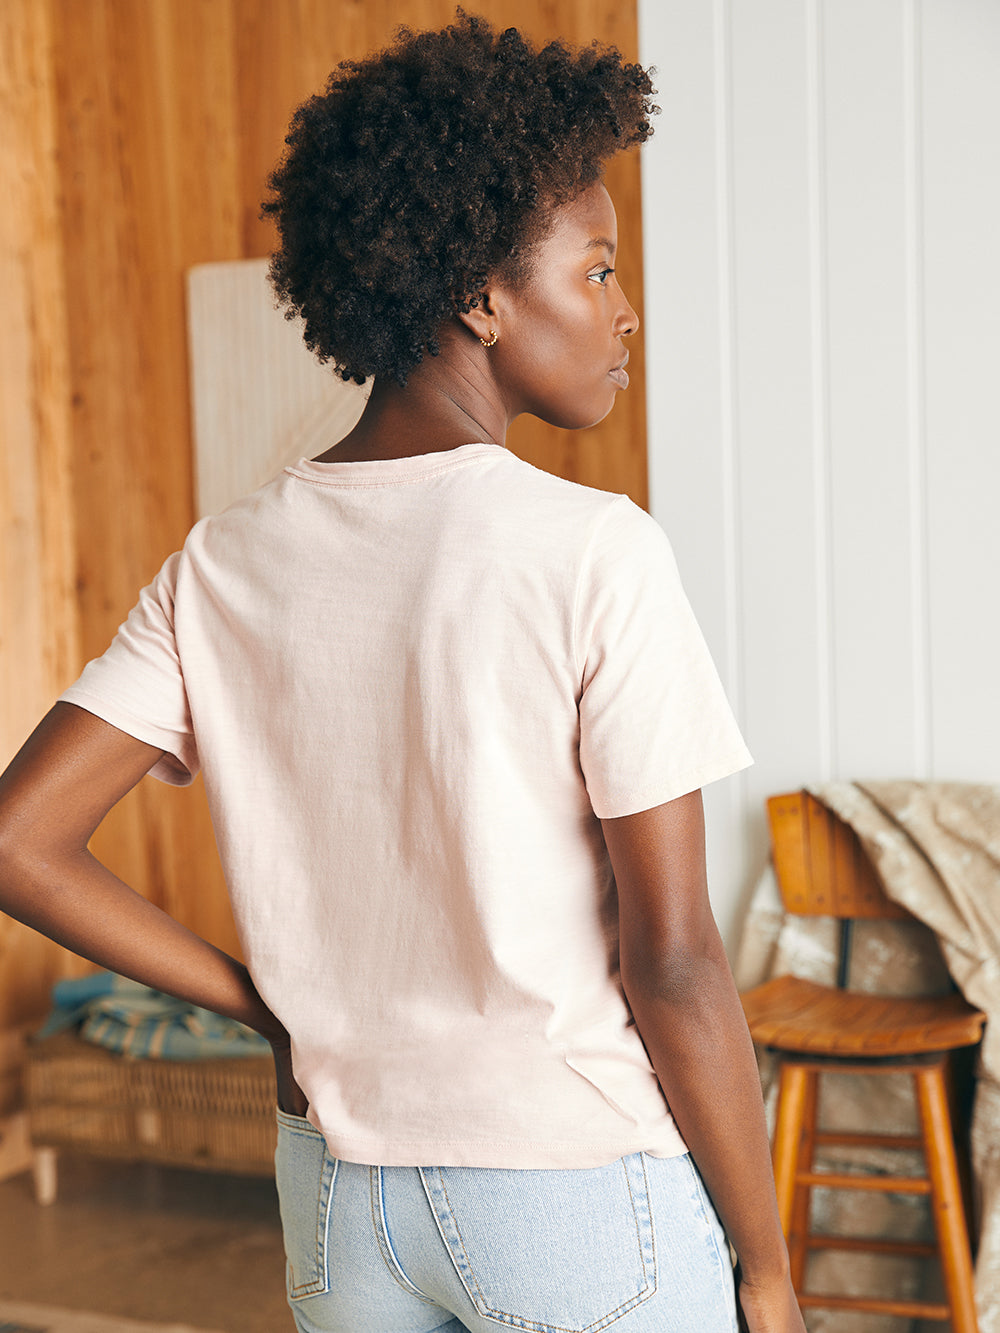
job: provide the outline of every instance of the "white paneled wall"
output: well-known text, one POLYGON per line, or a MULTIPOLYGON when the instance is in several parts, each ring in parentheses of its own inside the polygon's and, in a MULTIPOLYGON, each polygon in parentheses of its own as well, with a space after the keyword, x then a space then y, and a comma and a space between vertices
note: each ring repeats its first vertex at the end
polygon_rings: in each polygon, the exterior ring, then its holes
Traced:
POLYGON ((717 913, 730 942, 738 935, 740 909, 767 856, 761 802, 771 792, 834 777, 933 777, 1000 782, 1000 30, 999 0, 640 0, 642 60, 656 66, 661 114, 643 165, 651 507, 674 541, 681 571, 757 760, 756 768, 708 793, 710 864, 717 913))

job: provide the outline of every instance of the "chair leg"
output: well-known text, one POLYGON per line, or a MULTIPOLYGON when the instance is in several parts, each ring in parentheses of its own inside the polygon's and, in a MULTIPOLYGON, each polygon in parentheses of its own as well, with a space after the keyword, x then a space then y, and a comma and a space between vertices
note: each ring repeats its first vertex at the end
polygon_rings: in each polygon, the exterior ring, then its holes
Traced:
POLYGON ((35 1148, 32 1167, 36 1202, 41 1205, 48 1206, 55 1202, 58 1188, 57 1151, 54 1147, 44 1146, 35 1148))
POLYGON ((967 1127, 972 1111, 972 1094, 963 1085, 961 1098, 958 1086, 973 1078, 971 1052, 964 1050, 948 1054, 944 1072, 952 1131, 952 1141, 955 1152, 970 1250, 974 1265, 979 1243, 979 1222, 971 1162, 971 1151, 967 1127))
POLYGON ((926 1151, 928 1172, 932 1188, 932 1203, 943 1272, 954 1333, 978 1333, 974 1294, 973 1273, 959 1177, 954 1148, 943 1061, 914 1072, 926 1151))
POLYGON ((788 1241, 791 1274, 794 1291, 804 1291, 808 1254, 808 1241, 810 1225, 811 1186, 799 1182, 799 1175, 812 1171, 817 1127, 819 1073, 811 1069, 807 1074, 798 1152, 795 1170, 796 1176, 788 1241))
MULTIPOLYGON (((815 1105, 815 1077, 806 1069, 792 1062, 782 1063, 780 1077, 774 1140, 773 1161, 780 1222, 791 1251, 794 1225, 800 1211, 796 1206, 796 1178, 802 1156, 804 1126, 811 1102, 815 1105), (810 1098, 810 1086, 814 1090, 810 1098)), ((804 1258, 792 1261, 805 1266, 804 1258)), ((808 1208, 808 1191, 806 1191, 806 1208, 808 1208)))

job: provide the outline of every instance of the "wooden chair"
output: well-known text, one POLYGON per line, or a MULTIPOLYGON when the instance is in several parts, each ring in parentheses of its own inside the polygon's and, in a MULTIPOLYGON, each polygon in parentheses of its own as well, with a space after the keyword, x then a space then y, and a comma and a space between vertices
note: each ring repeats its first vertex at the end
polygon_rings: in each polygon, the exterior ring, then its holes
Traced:
POLYGON ((781 975, 742 996, 753 1041, 781 1054, 781 1066, 774 1145, 774 1165, 781 1221, 788 1241, 793 1281, 801 1307, 860 1311, 950 1321, 955 1333, 977 1333, 971 1256, 951 1113, 949 1052, 978 1043, 986 1017, 956 993, 934 998, 890 998, 847 991, 851 926, 854 918, 910 918, 908 913, 888 899, 854 832, 809 794, 802 792, 770 798, 768 808, 775 871, 786 910, 797 915, 827 915, 841 920, 841 956, 837 988, 781 975), (940 1258, 947 1302, 812 1293, 804 1291, 808 1253, 819 1248, 940 1258), (877 1133, 826 1133, 817 1128, 820 1075, 828 1071, 876 1076, 905 1073, 913 1077, 922 1133, 914 1137, 877 1133), (929 1195, 938 1245, 890 1240, 818 1235, 810 1231, 810 1194, 813 1187, 929 1195), (816 1170, 813 1159, 817 1147, 855 1145, 923 1150, 927 1176, 862 1175, 816 1170))

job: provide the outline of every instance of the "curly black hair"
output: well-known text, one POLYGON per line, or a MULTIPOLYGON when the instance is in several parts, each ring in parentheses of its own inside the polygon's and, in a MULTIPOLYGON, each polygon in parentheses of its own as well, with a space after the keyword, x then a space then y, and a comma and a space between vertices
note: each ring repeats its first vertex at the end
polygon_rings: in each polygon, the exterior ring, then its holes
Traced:
POLYGON ((442 31, 398 30, 394 45, 361 61, 343 61, 330 76, 324 94, 312 96, 295 111, 286 141, 287 151, 271 177, 262 215, 275 217, 281 243, 269 266, 271 282, 288 318, 303 317, 305 344, 323 361, 332 361, 344 379, 393 378, 401 385, 425 353, 438 354, 437 332, 450 316, 476 306, 491 274, 517 282, 527 272, 531 244, 543 231, 549 210, 597 182, 609 157, 650 137, 653 90, 648 72, 609 47, 570 48, 558 40, 537 51, 514 27, 498 34, 484 19, 458 11, 455 22, 442 31))

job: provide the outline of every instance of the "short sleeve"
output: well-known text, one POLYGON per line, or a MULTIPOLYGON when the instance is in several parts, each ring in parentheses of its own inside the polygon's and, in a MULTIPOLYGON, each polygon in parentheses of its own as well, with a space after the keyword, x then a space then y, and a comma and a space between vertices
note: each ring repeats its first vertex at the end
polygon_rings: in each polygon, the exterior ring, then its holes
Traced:
POLYGON ((669 542, 657 523, 625 497, 619 497, 610 507, 593 536, 580 577, 575 620, 575 644, 581 670, 580 725, 580 761, 593 808, 599 818, 620 817, 662 804, 742 769, 752 762, 683 589, 669 542))
POLYGON ((78 680, 63 693, 60 700, 79 706, 135 738, 163 749, 164 755, 150 771, 151 775, 173 785, 188 785, 198 771, 199 763, 181 665, 174 632, 174 595, 180 554, 170 556, 152 583, 141 592, 139 600, 104 655, 88 663, 78 680))

